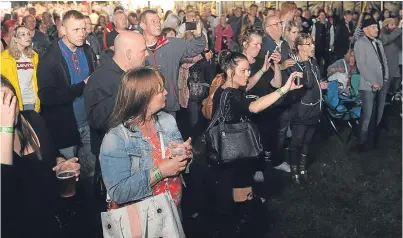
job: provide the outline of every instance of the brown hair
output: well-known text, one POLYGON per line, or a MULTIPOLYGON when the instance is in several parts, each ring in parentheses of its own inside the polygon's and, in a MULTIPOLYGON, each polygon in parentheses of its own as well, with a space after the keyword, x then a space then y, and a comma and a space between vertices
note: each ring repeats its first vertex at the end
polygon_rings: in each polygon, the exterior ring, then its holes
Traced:
POLYGON ((31 58, 34 56, 34 52, 31 44, 25 48, 24 47, 23 52, 20 52, 18 49, 17 43, 15 39, 20 37, 20 35, 18 32, 18 30, 22 28, 26 28, 29 31, 25 26, 18 26, 13 30, 12 35, 12 39, 11 37, 9 48, 8 47, 9 53, 10 55, 17 60, 21 58, 22 54, 23 54, 28 57, 31 58))
POLYGON ((299 51, 298 46, 305 44, 306 41, 310 39, 312 42, 313 44, 313 40, 312 38, 309 34, 303 33, 302 33, 295 39, 294 48, 293 50, 296 55, 299 51))
POLYGON ((63 20, 62 18, 63 25, 64 25, 66 21, 72 18, 79 20, 81 20, 85 19, 85 17, 81 12, 74 10, 71 10, 67 11, 63 16, 63 20))
POLYGON ((153 15, 157 14, 158 16, 158 13, 156 11, 152 10, 146 10, 142 12, 139 17, 139 21, 141 22, 145 22, 146 20, 146 18, 147 14, 151 14, 153 15))
POLYGON ((152 98, 155 95, 164 89, 164 76, 157 70, 151 67, 138 67, 140 68, 133 69, 127 72, 122 76, 122 80, 117 95, 114 109, 108 121, 108 128, 110 129, 132 118, 135 120, 136 124, 141 124, 146 121, 147 111, 152 98))
POLYGON ((281 15, 287 14, 287 13, 296 9, 297 9, 297 5, 292 1, 287 1, 282 4, 280 9, 281 15))

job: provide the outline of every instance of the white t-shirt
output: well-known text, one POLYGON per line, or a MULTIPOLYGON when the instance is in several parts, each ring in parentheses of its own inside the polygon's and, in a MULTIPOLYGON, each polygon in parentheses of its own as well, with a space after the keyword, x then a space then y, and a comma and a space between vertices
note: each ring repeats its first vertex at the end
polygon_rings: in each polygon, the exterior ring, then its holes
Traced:
POLYGON ((36 97, 34 89, 33 80, 34 67, 30 59, 24 55, 23 55, 19 58, 21 59, 16 60, 17 66, 18 79, 21 91, 22 101, 23 105, 30 104, 35 104, 36 100, 36 97))

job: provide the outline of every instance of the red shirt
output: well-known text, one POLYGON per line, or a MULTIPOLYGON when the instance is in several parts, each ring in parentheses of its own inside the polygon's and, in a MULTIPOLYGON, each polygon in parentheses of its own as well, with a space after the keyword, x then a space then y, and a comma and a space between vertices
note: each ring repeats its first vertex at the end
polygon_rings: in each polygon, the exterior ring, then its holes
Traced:
MULTIPOLYGON (((158 183, 152 187, 154 196, 159 194, 162 193, 168 189, 177 207, 178 206, 179 206, 181 200, 182 192, 181 178, 179 176, 175 176, 177 177, 166 178, 158 183)), ((151 138, 149 137, 145 137, 147 141, 151 144, 153 148, 152 151, 153 165, 156 166, 160 165, 163 161, 160 141, 158 136, 155 133, 151 138)), ((166 149, 165 159, 168 159, 168 152, 166 149)), ((144 132, 140 129, 142 132, 144 136, 144 132)))

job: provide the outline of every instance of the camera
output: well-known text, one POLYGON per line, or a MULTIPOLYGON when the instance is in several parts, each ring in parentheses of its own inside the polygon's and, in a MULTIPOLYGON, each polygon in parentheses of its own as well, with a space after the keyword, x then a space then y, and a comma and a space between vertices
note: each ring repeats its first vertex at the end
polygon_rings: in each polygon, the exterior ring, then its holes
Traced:
POLYGON ((188 30, 196 30, 197 27, 196 22, 185 22, 185 29, 188 30))
POLYGON ((306 68, 306 66, 303 71, 303 76, 302 78, 298 77, 296 78, 294 82, 296 86, 297 85, 298 86, 306 84, 308 76, 308 72, 306 68))

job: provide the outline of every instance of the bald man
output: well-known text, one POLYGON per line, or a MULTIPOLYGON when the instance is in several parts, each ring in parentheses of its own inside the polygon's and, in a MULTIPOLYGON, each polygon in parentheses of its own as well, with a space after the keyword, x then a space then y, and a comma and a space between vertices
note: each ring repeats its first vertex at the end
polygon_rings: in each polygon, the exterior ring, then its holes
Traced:
POLYGON ((148 54, 144 37, 140 34, 130 31, 123 31, 115 38, 114 45, 115 52, 112 58, 105 59, 90 77, 84 91, 84 97, 85 107, 88 117, 88 121, 91 128, 91 142, 92 152, 98 156, 101 143, 106 130, 106 122, 113 110, 118 89, 120 85, 122 75, 126 72, 134 68, 144 66, 146 58, 148 54))

